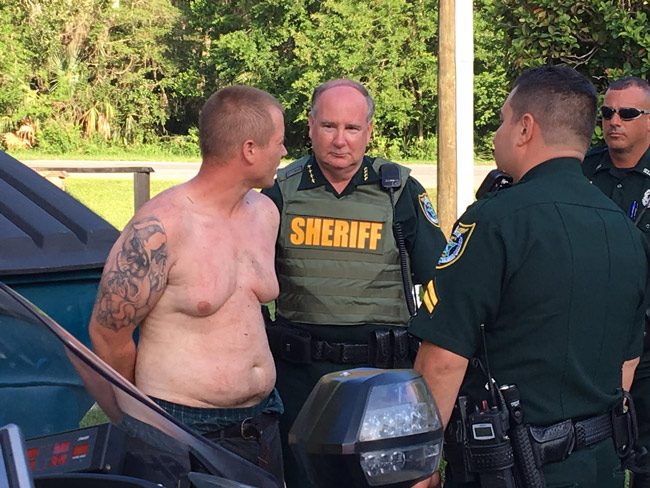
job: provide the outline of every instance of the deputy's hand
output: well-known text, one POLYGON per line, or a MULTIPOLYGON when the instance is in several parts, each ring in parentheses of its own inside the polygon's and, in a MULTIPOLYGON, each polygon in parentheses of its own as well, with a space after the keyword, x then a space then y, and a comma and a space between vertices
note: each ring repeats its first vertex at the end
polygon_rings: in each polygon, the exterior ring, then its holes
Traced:
POLYGON ((411 488, 442 488, 442 483, 439 471, 436 471, 430 478, 419 482, 411 488))

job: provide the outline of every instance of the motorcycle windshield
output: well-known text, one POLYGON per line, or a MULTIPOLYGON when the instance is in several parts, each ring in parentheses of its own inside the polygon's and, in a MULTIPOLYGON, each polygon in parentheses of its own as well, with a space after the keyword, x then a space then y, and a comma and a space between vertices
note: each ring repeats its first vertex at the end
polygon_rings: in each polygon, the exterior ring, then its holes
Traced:
POLYGON ((272 475, 237 455, 211 442, 175 420, 129 382, 125 380, 66 330, 28 301, 0 282, 0 426, 10 423, 18 424, 26 438, 55 433, 78 428, 95 415, 109 421, 130 436, 159 449, 175 453, 191 453, 209 473, 242 483, 264 487, 277 487, 272 475))

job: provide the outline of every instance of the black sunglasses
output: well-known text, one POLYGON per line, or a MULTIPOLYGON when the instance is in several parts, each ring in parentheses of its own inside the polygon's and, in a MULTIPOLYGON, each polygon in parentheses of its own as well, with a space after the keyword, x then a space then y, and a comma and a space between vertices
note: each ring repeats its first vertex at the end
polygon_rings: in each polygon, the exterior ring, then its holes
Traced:
POLYGON ((650 111, 642 110, 634 108, 624 107, 617 109, 612 108, 607 106, 602 106, 600 110, 602 117, 606 120, 611 120, 615 113, 618 113, 620 118, 625 121, 628 121, 636 119, 642 115, 646 114, 650 114, 650 111))

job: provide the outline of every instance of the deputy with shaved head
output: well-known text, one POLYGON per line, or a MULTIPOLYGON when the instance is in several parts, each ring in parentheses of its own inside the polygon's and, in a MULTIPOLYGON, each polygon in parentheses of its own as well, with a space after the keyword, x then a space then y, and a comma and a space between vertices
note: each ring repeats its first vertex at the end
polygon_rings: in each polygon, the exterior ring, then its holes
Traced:
POLYGON ((496 166, 512 176, 516 184, 478 200, 458 219, 451 238, 438 263, 435 279, 426 287, 432 298, 424 302, 410 328, 423 342, 414 364, 428 382, 447 430, 445 453, 448 461, 444 486, 468 488, 491 485, 489 480, 525 479, 527 487, 624 488, 625 477, 618 454, 627 449, 631 440, 620 433, 618 420, 623 411, 623 390, 629 390, 642 348, 643 319, 648 278, 648 256, 642 235, 627 216, 583 176, 580 164, 589 146, 595 124, 597 96, 594 87, 583 75, 568 67, 546 66, 527 70, 516 81, 500 112, 501 123, 494 137, 496 166), (515 467, 506 462, 514 453, 515 467))
POLYGON ((141 207, 126 226, 107 259, 90 325, 91 340, 96 353, 178 420, 271 472, 283 487, 283 477, 278 428, 282 404, 274 388, 276 373, 265 332, 260 304, 274 299, 279 292, 273 261, 279 214, 271 199, 252 189, 270 187, 281 159, 285 154, 283 109, 274 97, 263 91, 243 85, 221 89, 209 98, 200 113, 199 130, 202 164, 195 178, 161 193, 141 207), (132 336, 136 327, 140 327, 137 348, 132 336))

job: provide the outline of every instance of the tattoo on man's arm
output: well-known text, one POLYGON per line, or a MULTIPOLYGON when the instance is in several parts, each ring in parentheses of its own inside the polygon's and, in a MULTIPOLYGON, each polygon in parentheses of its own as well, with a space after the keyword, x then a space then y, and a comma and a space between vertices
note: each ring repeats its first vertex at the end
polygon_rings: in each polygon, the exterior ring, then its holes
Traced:
POLYGON ((167 237, 162 224, 155 216, 133 222, 125 229, 122 247, 115 257, 112 269, 104 273, 95 305, 97 321, 103 326, 116 330, 135 324, 145 316, 151 299, 165 288, 167 276, 167 237))

